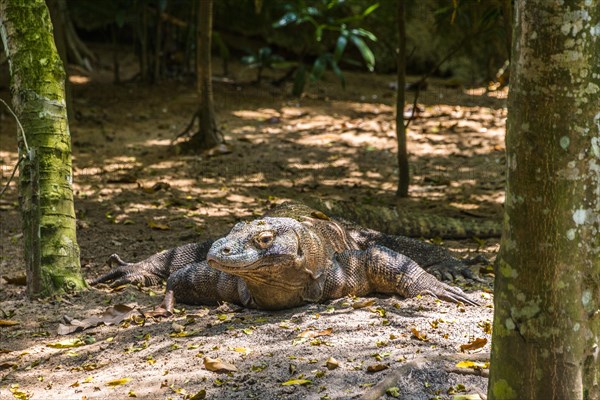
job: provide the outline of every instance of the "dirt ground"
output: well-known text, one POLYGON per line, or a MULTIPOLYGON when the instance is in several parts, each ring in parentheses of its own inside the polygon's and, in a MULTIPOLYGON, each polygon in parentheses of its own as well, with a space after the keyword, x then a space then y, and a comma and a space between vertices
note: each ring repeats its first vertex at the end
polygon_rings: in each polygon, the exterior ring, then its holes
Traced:
MULTIPOLYGON (((228 154, 187 154, 171 142, 184 129, 195 109, 197 98, 192 80, 180 79, 147 86, 136 83, 112 85, 109 57, 93 74, 72 74, 75 113, 71 126, 78 235, 84 277, 91 279, 108 270, 103 261, 114 252, 129 260, 138 260, 166 248, 225 234, 235 221, 260 215, 268 206, 289 199, 342 199, 361 203, 395 205, 418 213, 422 210, 455 217, 500 220, 503 200, 505 92, 486 94, 484 88, 447 87, 438 82, 420 95, 417 117, 408 129, 412 182, 410 199, 399 200, 394 197, 396 179, 393 76, 347 73, 348 87, 344 92, 334 78, 312 85, 301 99, 288 97, 289 88, 250 85, 255 72, 238 66, 228 80, 216 79, 214 91, 218 120, 227 141, 228 154)), ((485 398, 487 382, 483 368, 489 356, 493 300, 489 290, 474 290, 471 295, 484 303, 483 307, 465 307, 424 298, 375 297, 367 299, 345 299, 278 312, 263 312, 226 305, 219 307, 183 307, 173 318, 158 320, 136 318, 111 326, 101 326, 65 336, 56 334, 63 315, 79 319, 95 316, 110 306, 124 304, 146 310, 160 302, 162 288, 91 289, 81 294, 32 302, 25 297, 25 287, 7 281, 25 274, 15 181, 0 200, 0 319, 19 323, 0 327, 0 399, 93 399, 137 397, 147 399, 209 398, 214 399, 325 399, 366 398, 383 386, 382 398, 422 399, 485 398), (236 371, 216 373, 205 365, 206 356, 234 365, 236 371), (484 347, 461 352, 461 346, 474 342, 484 347)), ((5 110, 0 110, 0 163, 3 187, 17 158, 15 122, 5 110)), ((442 242, 460 257, 481 253, 493 259, 498 248, 497 239, 442 242)), ((10 100, 7 87, 0 88, 0 98, 10 100)))

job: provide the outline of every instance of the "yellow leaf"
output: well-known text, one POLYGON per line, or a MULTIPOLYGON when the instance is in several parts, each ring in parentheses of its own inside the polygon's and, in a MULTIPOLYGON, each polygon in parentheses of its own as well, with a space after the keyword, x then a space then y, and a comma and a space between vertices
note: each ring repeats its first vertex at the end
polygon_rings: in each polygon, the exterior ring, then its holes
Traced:
POLYGON ((117 379, 106 382, 105 385, 108 386, 114 387, 118 386, 123 385, 131 381, 131 378, 120 378, 122 379, 117 379))
POLYGON ((484 369, 489 368, 489 362, 484 363, 471 361, 462 361, 458 363, 457 362, 456 367, 461 368, 484 369))
POLYGON ((366 299, 364 300, 363 300, 355 302, 352 304, 352 308, 357 309, 358 309, 371 306, 375 304, 376 303, 375 299, 366 299))
POLYGON ((29 400, 32 396, 23 391, 19 390, 19 385, 17 384, 13 384, 8 390, 12 393, 13 397, 19 400, 29 400))
POLYGON ((47 347, 56 348, 69 348, 82 346, 86 344, 84 341, 78 338, 71 338, 73 339, 68 339, 61 341, 47 344, 47 347))
POLYGON ((236 352, 241 353, 245 355, 251 354, 252 350, 244 347, 237 347, 235 348, 229 348, 232 350, 236 352))
POLYGON ((297 385, 306 385, 311 383, 311 381, 306 379, 291 379, 281 384, 282 386, 297 385))
POLYGON ((136 393, 132 390, 131 389, 128 393, 128 397, 132 397, 136 398, 137 397, 136 393))
POLYGON ((19 324, 19 322, 11 320, 6 320, 0 319, 0 327, 7 327, 17 325, 19 324))
POLYGON ((82 382, 83 383, 91 383, 93 379, 93 377, 91 376, 89 376, 85 378, 82 382))
POLYGON ((461 352, 465 352, 467 350, 475 350, 484 347, 487 343, 487 339, 485 338, 477 338, 473 341, 467 344, 461 345, 460 348, 461 352))
POLYGON ((204 358, 204 365, 207 370, 214 372, 236 372, 237 368, 232 364, 224 362, 218 358, 214 359, 208 356, 204 358))

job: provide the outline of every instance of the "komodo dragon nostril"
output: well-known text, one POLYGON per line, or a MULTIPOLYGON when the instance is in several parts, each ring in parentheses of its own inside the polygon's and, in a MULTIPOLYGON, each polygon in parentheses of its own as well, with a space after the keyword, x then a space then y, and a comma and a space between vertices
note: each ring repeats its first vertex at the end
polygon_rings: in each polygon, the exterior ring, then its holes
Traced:
POLYGON ((227 255, 231 253, 231 248, 229 247, 224 247, 221 249, 221 253, 225 255, 227 255))

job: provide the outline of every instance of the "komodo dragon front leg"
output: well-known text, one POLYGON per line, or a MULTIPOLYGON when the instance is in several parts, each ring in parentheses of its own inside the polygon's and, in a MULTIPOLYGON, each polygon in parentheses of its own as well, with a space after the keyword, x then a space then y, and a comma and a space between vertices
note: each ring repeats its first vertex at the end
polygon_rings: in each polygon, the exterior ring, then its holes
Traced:
POLYGON ((372 293, 397 294, 407 298, 414 297, 420 294, 427 294, 443 300, 456 303, 460 302, 475 306, 479 305, 476 301, 472 300, 459 288, 445 284, 419 266, 415 261, 386 247, 374 244, 365 250, 349 250, 336 254, 333 267, 329 269, 322 300, 329 300, 349 295, 364 296, 372 293))
POLYGON ((99 277, 91 282, 92 285, 103 283, 108 283, 114 287, 129 283, 147 286, 159 284, 162 280, 166 280, 171 274, 190 264, 198 263, 204 260, 214 240, 209 240, 201 243, 191 243, 157 253, 137 263, 129 263, 124 261, 116 254, 111 255, 106 263, 111 269, 111 271, 99 277))

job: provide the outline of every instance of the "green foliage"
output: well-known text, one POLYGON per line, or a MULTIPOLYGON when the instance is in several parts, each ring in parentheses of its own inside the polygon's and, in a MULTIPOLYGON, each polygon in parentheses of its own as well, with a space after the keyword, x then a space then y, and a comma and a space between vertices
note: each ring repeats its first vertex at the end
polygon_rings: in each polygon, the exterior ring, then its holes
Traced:
MULTIPOLYGON (((375 56, 365 40, 376 41, 376 36, 371 32, 359 26, 353 28, 352 25, 358 25, 379 7, 379 3, 374 3, 357 13, 342 0, 325 0, 308 2, 303 0, 296 0, 285 5, 285 13, 272 26, 277 29, 292 26, 296 29, 304 25, 308 25, 312 29, 313 43, 304 43, 306 48, 314 47, 318 49, 316 58, 313 63, 309 76, 312 82, 322 79, 324 73, 329 66, 345 88, 345 80, 339 63, 344 62, 353 65, 360 65, 357 61, 349 57, 345 56, 348 42, 355 46, 363 61, 369 70, 373 72, 375 65, 375 56)), ((307 80, 305 75, 308 71, 304 68, 297 71, 293 91, 294 96, 301 94, 307 80)))

